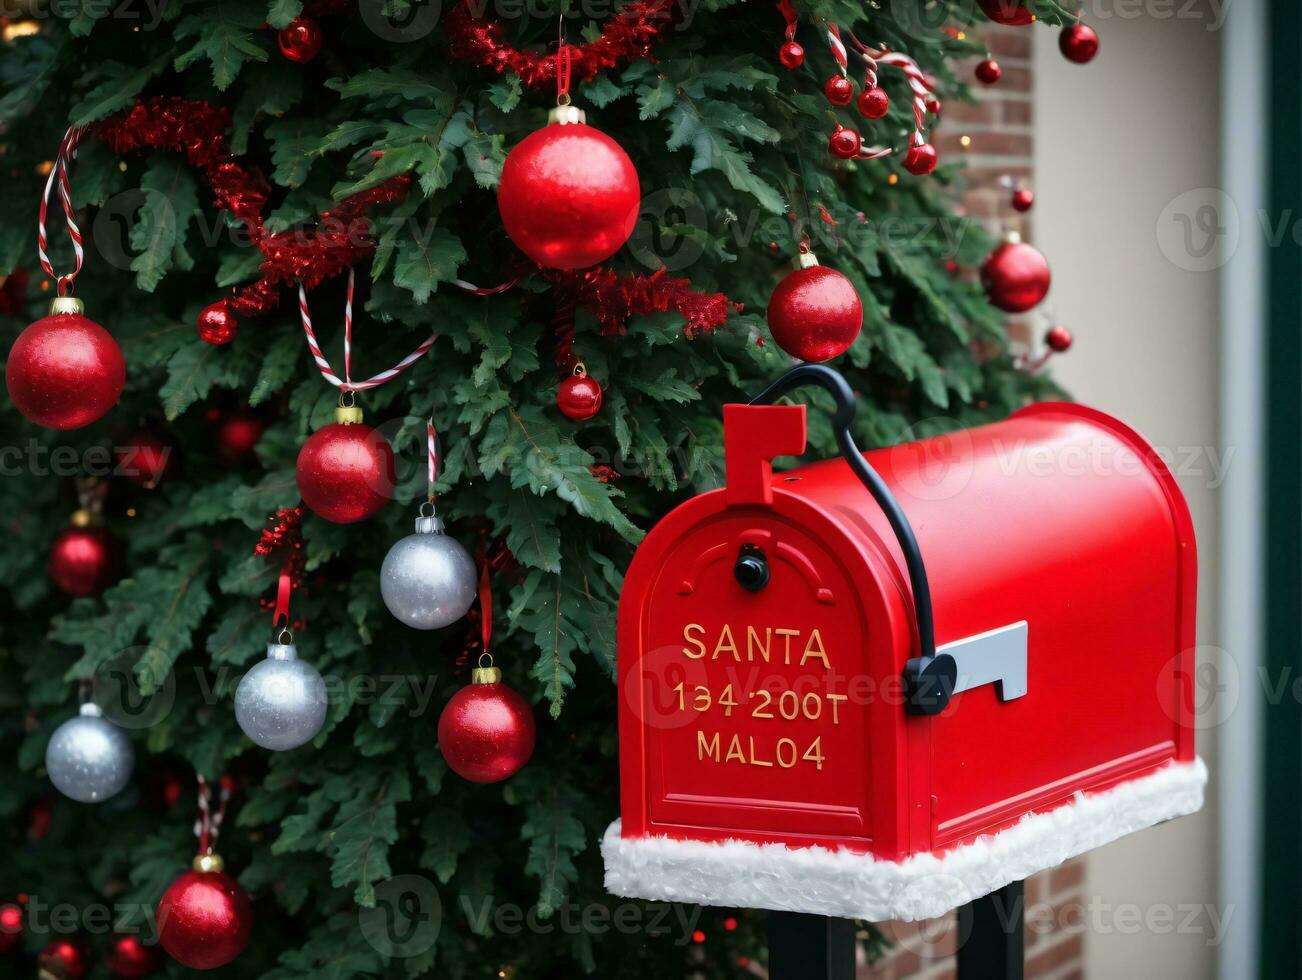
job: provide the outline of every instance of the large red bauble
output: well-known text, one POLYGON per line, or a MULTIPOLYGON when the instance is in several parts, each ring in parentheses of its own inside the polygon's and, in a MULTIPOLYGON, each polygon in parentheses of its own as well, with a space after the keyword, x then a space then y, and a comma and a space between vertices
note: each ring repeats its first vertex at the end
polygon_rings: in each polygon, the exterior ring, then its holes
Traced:
POLYGON ((6 368, 6 382, 11 400, 24 416, 37 424, 56 429, 72 429, 82 427, 100 419, 117 403, 125 383, 125 364, 119 345, 104 328, 79 313, 53 313, 33 323, 22 332, 12 346, 6 368))
POLYGON ((107 529, 100 527, 69 527, 56 537, 49 556, 47 570, 54 584, 62 591, 74 597, 97 596, 117 579, 119 570, 117 541, 107 529))
POLYGON ((14 904, 6 904, 0 907, 0 953, 5 953, 16 947, 21 942, 23 931, 23 916, 21 907, 14 904))
POLYGON ((152 433, 142 432, 130 438, 124 445, 115 447, 116 466, 113 474, 122 477, 147 488, 155 487, 176 468, 178 456, 176 448, 152 433))
POLYGON ((1050 268, 1044 257, 1034 247, 1022 242, 1009 242, 1001 245, 993 251, 981 268, 981 278, 990 302, 999 309, 1013 313, 1024 312, 1039 304, 1049 292, 1051 278, 1050 268))
POLYGON ((640 206, 640 186, 637 172, 625 151, 611 137, 583 123, 553 123, 529 135, 510 151, 503 166, 498 193, 499 210, 508 236, 527 256, 544 268, 571 269, 590 267, 610 257, 629 239, 637 220, 640 206))
POLYGON ((1035 19, 1033 13, 1019 0, 978 0, 979 5, 988 18, 996 23, 1008 26, 1024 26, 1032 23, 1035 19))
POLYGON ((278 32, 278 45, 281 52, 287 59, 299 63, 305 63, 314 59, 321 50, 323 38, 322 31, 318 23, 310 17, 297 17, 278 32))
POLYGON ((110 974, 123 980, 142 980, 156 973, 163 966, 163 957, 158 947, 143 943, 137 935, 126 934, 114 938, 111 951, 105 961, 110 974))
POLYGON ((477 783, 495 783, 510 777, 525 765, 534 750, 536 734, 532 708, 523 696, 505 684, 498 683, 473 683, 455 693, 441 713, 438 726, 439 747, 450 768, 464 778, 477 783))
POLYGON ((59 980, 81 980, 89 974, 90 964, 86 949, 81 943, 68 939, 60 939, 49 943, 42 950, 38 957, 38 966, 42 976, 48 975, 59 980))
POLYGON ((788 354, 805 361, 822 362, 840 355, 855 341, 862 327, 863 315, 861 301, 852 283, 840 272, 823 266, 814 265, 791 272, 774 288, 767 310, 767 320, 774 340, 788 354))
POLYGON ((1087 25, 1078 22, 1064 27, 1059 36, 1059 45, 1061 53, 1070 61, 1077 64, 1086 64, 1093 59, 1099 49, 1099 38, 1096 32, 1087 25))
POLYGON ((316 514, 335 523, 352 523, 374 516, 392 497, 396 478, 394 454, 387 440, 376 430, 362 423, 344 424, 336 422, 323 427, 312 435, 300 450, 296 466, 297 486, 305 504, 316 514))
POLYGON ((160 944, 178 962, 193 969, 213 969, 232 962, 247 947, 252 927, 252 911, 249 896, 235 879, 223 872, 191 870, 175 880, 164 893, 157 908, 157 925, 160 944))
POLYGON ((596 415, 602 405, 602 389, 598 382, 585 373, 571 375, 563 380, 558 387, 556 401, 559 410, 568 418, 574 421, 587 421, 596 415))
POLYGON ((938 161, 937 152, 933 144, 923 143, 910 146, 905 156, 904 165, 909 172, 918 176, 925 176, 933 173, 938 161))

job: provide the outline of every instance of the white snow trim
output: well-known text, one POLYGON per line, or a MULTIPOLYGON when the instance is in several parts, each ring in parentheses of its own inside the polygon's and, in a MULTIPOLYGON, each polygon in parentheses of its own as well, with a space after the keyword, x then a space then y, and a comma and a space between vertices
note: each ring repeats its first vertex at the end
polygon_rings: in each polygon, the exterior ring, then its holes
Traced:
POLYGON ((617 896, 717 906, 803 912, 873 921, 930 919, 1004 886, 1162 821, 1195 812, 1202 806, 1207 770, 1200 757, 1189 763, 1172 763, 1148 775, 1097 793, 1077 793, 1075 800, 1047 812, 1027 815, 1016 825, 939 855, 916 854, 898 863, 822 847, 791 848, 783 844, 758 844, 746 841, 704 842, 663 837, 622 838, 618 819, 610 825, 602 840, 606 890, 617 896))

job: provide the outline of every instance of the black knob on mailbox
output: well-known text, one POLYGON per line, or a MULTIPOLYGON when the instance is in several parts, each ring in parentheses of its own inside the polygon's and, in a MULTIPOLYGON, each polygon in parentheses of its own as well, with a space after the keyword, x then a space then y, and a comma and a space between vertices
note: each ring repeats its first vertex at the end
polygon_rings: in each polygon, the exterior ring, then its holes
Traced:
POLYGON ((766 587, 770 579, 770 568, 766 557, 762 550, 752 545, 743 545, 734 566, 734 575, 740 585, 748 591, 757 592, 766 587))

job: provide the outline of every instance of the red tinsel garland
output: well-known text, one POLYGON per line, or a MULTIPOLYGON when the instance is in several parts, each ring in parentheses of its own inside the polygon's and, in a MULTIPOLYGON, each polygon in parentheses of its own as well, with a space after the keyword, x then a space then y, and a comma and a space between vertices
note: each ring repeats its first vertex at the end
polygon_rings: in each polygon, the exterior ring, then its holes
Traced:
MULTIPOLYGON (((600 71, 614 67, 622 61, 637 59, 655 60, 651 52, 658 36, 672 24, 677 6, 676 0, 634 0, 604 24, 599 39, 580 45, 566 45, 573 79, 589 81, 600 71)), ((449 40, 449 54, 452 59, 491 68, 499 74, 510 71, 519 76, 525 85, 534 88, 556 85, 558 55, 522 51, 505 42, 501 23, 474 14, 471 0, 463 0, 449 12, 445 27, 449 40)))
POLYGON ((730 309, 740 311, 742 306, 721 293, 703 293, 693 290, 689 279, 669 277, 663 267, 650 275, 634 274, 622 276, 602 267, 587 270, 573 271, 542 269, 542 273, 548 280, 565 288, 572 294, 575 304, 596 316, 604 333, 620 333, 630 316, 673 310, 685 320, 684 332, 690 339, 723 325, 730 309))
POLYGON ((268 521, 269 527, 263 529, 253 551, 255 555, 266 557, 289 573, 292 585, 296 589, 300 587, 305 566, 301 528, 303 510, 301 506, 278 510, 268 521))

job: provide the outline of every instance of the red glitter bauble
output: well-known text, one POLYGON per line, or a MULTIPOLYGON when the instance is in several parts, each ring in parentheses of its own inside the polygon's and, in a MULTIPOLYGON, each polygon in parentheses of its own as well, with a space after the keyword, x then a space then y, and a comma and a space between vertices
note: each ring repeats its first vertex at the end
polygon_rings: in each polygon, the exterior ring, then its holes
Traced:
POLYGON ((905 156, 904 165, 909 172, 918 176, 925 176, 931 174, 935 169, 938 160, 936 148, 930 143, 911 145, 905 156))
POLYGON ((857 108, 862 115, 870 119, 879 119, 884 117, 889 110, 890 102, 888 93, 880 86, 875 86, 871 88, 865 88, 860 94, 857 101, 857 108))
POLYGON ((1094 58, 1099 48, 1099 38, 1097 33, 1087 25, 1078 22, 1064 27, 1059 36, 1059 47, 1062 54, 1070 61, 1077 64, 1086 64, 1094 58))
POLYGON ((90 968, 89 958, 85 947, 77 941, 66 939, 53 941, 44 947, 38 957, 38 965, 42 976, 49 976, 61 980, 81 980, 88 975, 90 968))
POLYGON ((1024 188, 1017 188, 1012 195, 1011 204, 1014 210, 1023 213, 1030 211, 1034 203, 1034 196, 1031 190, 1024 188))
POLYGON ((477 681, 456 692, 442 711, 438 726, 439 747, 450 768, 467 780, 478 783, 495 783, 513 776, 527 763, 535 747, 535 724, 531 706, 522 695, 503 683, 477 681))
POLYGON ((1071 348, 1073 341, 1073 335, 1067 327, 1059 325, 1055 325, 1048 330, 1045 336, 1045 343, 1051 350, 1057 353, 1064 353, 1071 348))
POLYGON ((106 959, 106 966, 111 974, 123 980, 142 980, 154 974, 162 967, 164 960, 161 951, 155 946, 144 944, 137 935, 121 935, 114 938, 111 951, 106 959))
POLYGON ((994 84, 999 81, 1002 75, 1002 70, 997 61, 988 58, 978 63, 975 67, 974 73, 977 79, 984 84, 989 85, 994 84))
POLYGON ((117 539, 104 527, 70 527, 61 532, 56 538, 51 549, 47 565, 48 574, 56 586, 66 594, 76 597, 96 596, 117 580, 119 569, 117 539))
POLYGON ((287 59, 299 63, 308 63, 320 53, 323 40, 322 30, 315 20, 309 17, 297 17, 278 32, 278 45, 281 52, 287 59))
POLYGON ((101 419, 117 402, 125 384, 125 364, 119 345, 104 328, 79 313, 67 312, 48 315, 27 327, 13 344, 6 367, 6 381, 11 401, 26 418, 43 426, 56 429, 75 429, 101 419))
POLYGON ((134 436, 123 445, 114 447, 116 462, 114 474, 147 488, 154 488, 168 475, 175 471, 179 457, 176 448, 152 433, 144 432, 134 436))
POLYGON ((981 267, 981 278, 990 302, 999 309, 1014 313, 1024 312, 1039 304, 1049 291, 1051 278, 1049 265, 1043 256, 1030 245, 1020 242, 1007 242, 996 248, 981 267))
POLYGON ((586 421, 595 416, 601 408, 602 400, 602 387, 580 368, 576 368, 576 373, 564 379, 557 388, 556 403, 560 411, 568 418, 574 421, 586 421))
POLYGON ((832 105, 840 107, 848 106, 854 97, 854 84, 847 78, 840 75, 835 75, 826 82, 824 90, 825 96, 832 105))
POLYGON ((803 47, 795 41, 787 41, 779 49, 778 56, 780 64, 788 70, 794 70, 798 68, 804 63, 805 55, 803 47))
POLYGON ((0 953, 6 953, 15 948, 21 941, 23 933, 23 914, 20 906, 13 904, 0 905, 0 953))
POLYGON ((862 327, 863 314, 861 301, 852 283, 838 271, 817 264, 791 272, 774 288, 767 310, 767 318, 771 334, 782 350, 803 361, 822 362, 840 355, 854 342, 862 327))
POLYGON ((193 969, 211 969, 226 965, 235 959, 248 944, 252 926, 252 911, 249 896, 235 879, 223 872, 192 870, 179 877, 168 887, 157 907, 156 918, 160 944, 178 962, 193 969))
POLYGON ((199 316, 197 323, 197 331, 200 339, 207 343, 219 346, 227 344, 234 340, 238 332, 238 320, 222 301, 206 306, 199 316))
POLYGON ((253 416, 237 414, 223 418, 218 424, 216 434, 216 448, 218 456, 226 462, 239 462, 252 454, 261 438, 266 426, 262 420, 253 416))
POLYGON ((1025 26, 1031 24, 1035 19, 1034 14, 1019 0, 978 0, 979 5, 988 18, 996 23, 1007 26, 1025 26))
POLYGON ((851 159, 857 156, 861 147, 861 137, 857 131, 842 126, 838 124, 830 138, 828 144, 829 152, 842 159, 851 159))
POLYGON ((636 223, 640 204, 640 186, 637 172, 625 151, 611 137, 581 122, 551 124, 530 134, 510 151, 503 166, 498 193, 499 210, 507 233, 518 247, 539 265, 560 270, 590 267, 610 257, 628 240, 636 223))
POLYGON ((335 523, 351 523, 371 517, 384 507, 392 497, 395 481, 395 463, 393 451, 387 440, 376 430, 362 423, 344 424, 336 422, 321 428, 311 436, 301 449, 296 464, 297 486, 305 504, 316 514, 335 523))

